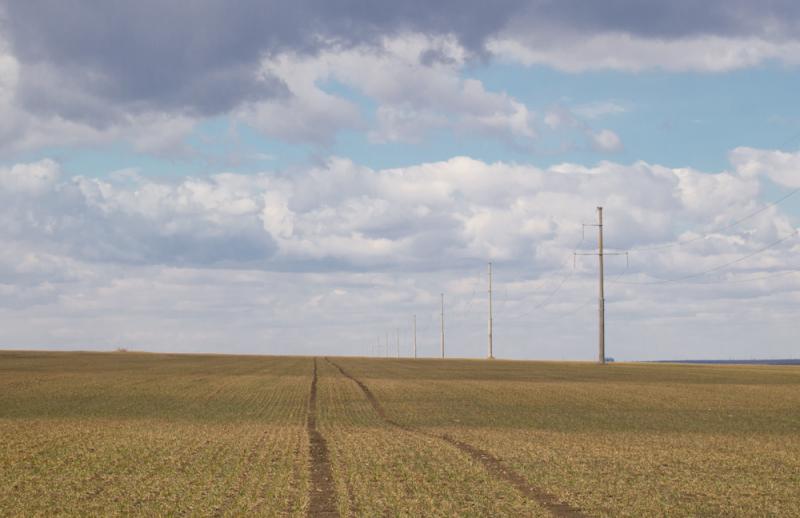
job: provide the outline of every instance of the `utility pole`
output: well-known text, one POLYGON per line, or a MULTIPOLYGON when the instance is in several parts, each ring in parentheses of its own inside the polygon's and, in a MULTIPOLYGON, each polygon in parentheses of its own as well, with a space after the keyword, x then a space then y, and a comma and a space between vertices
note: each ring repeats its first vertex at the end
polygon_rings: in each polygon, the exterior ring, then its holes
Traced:
POLYGON ((599 271, 598 316, 598 363, 602 364, 606 364, 605 347, 605 309, 604 286, 604 257, 607 255, 628 255, 628 252, 605 252, 604 247, 603 224, 603 208, 598 206, 597 211, 598 222, 595 224, 584 224, 584 227, 589 226, 596 226, 598 229, 598 251, 595 253, 576 253, 573 255, 597 255, 599 262, 599 271))
POLYGON ((389 335, 388 331, 386 331, 385 336, 385 348, 386 356, 388 359, 389 355, 389 335))
POLYGON ((397 358, 400 358, 400 339, 399 328, 397 328, 396 331, 396 350, 397 358))
POLYGON ((598 219, 598 241, 599 251, 598 255, 599 261, 599 287, 598 310, 599 329, 598 330, 599 361, 602 365, 606 363, 605 348, 605 322, 604 279, 604 261, 603 238, 603 211, 602 207, 597 207, 598 219))
POLYGON ((413 315, 413 356, 415 360, 417 357, 417 338, 416 319, 416 315, 413 315))
POLYGON ((442 292, 441 297, 441 357, 444 358, 445 356, 445 335, 444 312, 444 295, 442 292))
POLYGON ((488 264, 488 359, 493 359, 493 321, 492 298, 492 264, 490 261, 488 264))

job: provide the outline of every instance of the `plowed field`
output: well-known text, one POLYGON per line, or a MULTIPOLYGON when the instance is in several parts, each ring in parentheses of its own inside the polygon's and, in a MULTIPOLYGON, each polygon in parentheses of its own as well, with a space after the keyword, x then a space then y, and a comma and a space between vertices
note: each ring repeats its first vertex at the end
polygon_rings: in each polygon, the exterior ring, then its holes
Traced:
POLYGON ((788 366, 714 366, 619 364, 609 365, 496 361, 214 356, 187 355, 0 352, 0 516, 104 515, 435 516, 800 516, 800 368, 788 366))

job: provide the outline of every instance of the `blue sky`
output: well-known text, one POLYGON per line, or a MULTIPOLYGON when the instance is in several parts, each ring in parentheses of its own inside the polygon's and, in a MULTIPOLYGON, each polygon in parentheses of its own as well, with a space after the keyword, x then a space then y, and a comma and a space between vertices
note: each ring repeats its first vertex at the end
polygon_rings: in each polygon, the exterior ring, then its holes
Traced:
MULTIPOLYGON (((452 131, 438 131, 421 142, 370 143, 365 130, 339 131, 332 142, 320 145, 271 138, 224 115, 198 123, 185 140, 192 152, 186 155, 160 156, 136 151, 122 139, 98 146, 51 146, 8 156, 5 163, 49 157, 58 158, 67 172, 101 177, 113 171, 134 167, 145 175, 204 175, 226 170, 248 173, 303 165, 328 155, 344 156, 372 168, 395 168, 462 155, 488 161, 511 161, 531 163, 544 167, 563 162, 590 165, 609 158, 626 164, 640 160, 676 167, 691 167, 708 171, 719 171, 729 167, 728 152, 738 146, 795 150, 800 142, 800 106, 793 100, 800 86, 796 69, 769 63, 752 68, 722 73, 695 72, 687 73, 604 71, 600 72, 568 73, 539 66, 529 67, 500 63, 479 63, 461 70, 460 77, 480 80, 488 90, 507 93, 541 115, 557 106, 576 109, 614 105, 619 111, 598 115, 586 124, 613 130, 623 139, 624 149, 610 154, 593 150, 572 131, 558 131, 544 135, 530 150, 485 136, 456 134, 452 131)), ((368 123, 374 120, 377 103, 354 89, 332 82, 319 85, 327 92, 354 101, 368 123)))
POLYGON ((608 246, 632 251, 629 262, 609 257, 609 351, 619 359, 795 356, 796 314, 800 285, 797 269, 800 172, 800 39, 800 11, 793 2, 775 1, 766 7, 743 1, 645 3, 622 0, 606 3, 516 1, 371 3, 360 8, 310 0, 287 10, 282 2, 196 2, 101 4, 73 0, 0 3, 0 235, 6 245, 0 261, 0 347, 95 348, 228 352, 364 354, 386 330, 402 329, 408 346, 410 315, 418 314, 429 352, 436 352, 437 297, 446 292, 453 355, 480 356, 485 344, 485 262, 495 263, 498 298, 495 335, 500 357, 592 360, 596 331, 596 264, 591 260, 573 261, 573 250, 595 247, 593 233, 581 237, 598 204, 606 207, 608 246))

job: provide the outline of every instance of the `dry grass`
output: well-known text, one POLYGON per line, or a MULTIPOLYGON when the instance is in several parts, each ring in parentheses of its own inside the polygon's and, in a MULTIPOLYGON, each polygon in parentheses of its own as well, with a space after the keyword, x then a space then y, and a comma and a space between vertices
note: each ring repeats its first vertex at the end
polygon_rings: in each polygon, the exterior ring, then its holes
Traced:
MULTIPOLYGON (((366 384, 398 428, 381 419, 358 386, 325 361, 318 361, 317 425, 328 443, 339 511, 346 516, 540 516, 548 513, 452 444, 427 434, 444 434, 487 451, 539 489, 594 516, 751 516, 755 515, 800 516, 800 502, 795 493, 800 484, 800 369, 793 367, 735 367, 615 364, 603 368, 588 364, 482 361, 336 359, 337 363, 366 384)), ((309 444, 305 424, 312 369, 310 358, 0 352, 0 515, 305 515, 309 501, 309 444)))

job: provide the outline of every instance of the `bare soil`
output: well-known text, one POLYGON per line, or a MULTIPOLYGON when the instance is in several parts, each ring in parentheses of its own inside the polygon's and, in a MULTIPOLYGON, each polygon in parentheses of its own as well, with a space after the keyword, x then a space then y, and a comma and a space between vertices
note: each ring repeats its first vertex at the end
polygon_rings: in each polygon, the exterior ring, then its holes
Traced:
POLYGON ((317 380, 317 364, 315 358, 309 401, 309 406, 307 422, 307 429, 309 437, 311 460, 311 476, 310 499, 308 515, 312 517, 340 517, 336 502, 336 493, 333 481, 332 473, 327 444, 324 438, 317 429, 316 420, 317 380))

